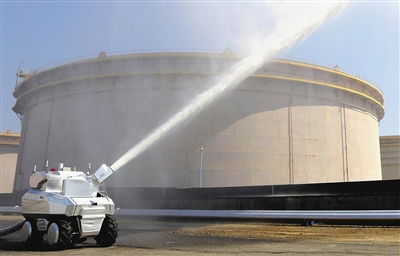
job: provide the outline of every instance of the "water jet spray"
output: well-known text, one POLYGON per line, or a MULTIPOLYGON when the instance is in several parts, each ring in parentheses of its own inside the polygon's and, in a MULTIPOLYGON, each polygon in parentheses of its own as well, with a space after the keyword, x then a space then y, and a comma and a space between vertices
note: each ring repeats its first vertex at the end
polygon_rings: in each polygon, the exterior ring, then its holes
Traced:
POLYGON ((78 171, 71 171, 71 168, 60 165, 58 169, 52 168, 49 172, 47 164, 45 170, 40 172, 34 171, 30 178, 30 188, 22 199, 22 213, 26 220, 16 224, 0 234, 0 236, 22 229, 22 238, 28 245, 39 245, 45 235, 49 244, 54 248, 61 249, 82 241, 89 237, 94 237, 100 246, 110 246, 116 242, 118 227, 116 221, 112 216, 116 210, 113 201, 100 190, 101 183, 126 164, 144 151, 160 139, 170 133, 187 119, 194 116, 204 108, 224 94, 232 90, 245 79, 252 74, 277 53, 294 45, 299 39, 304 38, 313 32, 327 19, 337 14, 347 6, 348 3, 335 3, 331 8, 318 12, 313 19, 309 19, 299 27, 287 31, 283 34, 274 34, 266 40, 262 41, 261 47, 253 50, 250 54, 221 75, 217 84, 196 97, 190 103, 161 126, 156 129, 109 167, 103 164, 92 174, 78 171))
POLYGON ((284 34, 273 35, 266 40, 260 49, 255 49, 250 55, 239 62, 220 76, 220 81, 210 89, 199 95, 194 99, 190 103, 161 126, 157 128, 144 139, 126 153, 110 167, 116 171, 140 154, 157 141, 165 136, 182 123, 189 118, 194 116, 224 93, 228 92, 234 88, 263 65, 275 55, 283 50, 291 47, 299 40, 306 37, 322 25, 323 22, 337 14, 347 6, 349 2, 336 4, 329 9, 320 12, 317 18, 309 20, 301 29, 290 31, 284 34))

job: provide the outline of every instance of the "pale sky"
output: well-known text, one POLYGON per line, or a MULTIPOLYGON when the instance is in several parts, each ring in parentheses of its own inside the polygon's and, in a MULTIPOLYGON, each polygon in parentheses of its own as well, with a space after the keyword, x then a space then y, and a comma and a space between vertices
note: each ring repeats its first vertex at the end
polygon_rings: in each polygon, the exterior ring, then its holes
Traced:
MULTIPOLYGON (((16 81, 16 74, 20 62, 21 70, 28 72, 48 65, 78 58, 95 58, 102 50, 110 55, 130 53, 137 51, 203 51, 220 52, 229 47, 236 53, 246 53, 249 37, 268 32, 273 29, 277 20, 271 7, 275 3, 241 2, 157 1, 150 2, 128 1, 7 1, 1 0, 1 124, 0 131, 20 132, 20 120, 11 109, 16 102, 12 94, 16 81)), ((381 89, 384 95, 385 116, 379 125, 380 135, 400 135, 399 120, 399 1, 354 1, 338 16, 328 21, 310 36, 280 55, 330 67, 336 65, 350 73, 371 81, 381 89)), ((289 3, 295 8, 296 3, 289 3)))

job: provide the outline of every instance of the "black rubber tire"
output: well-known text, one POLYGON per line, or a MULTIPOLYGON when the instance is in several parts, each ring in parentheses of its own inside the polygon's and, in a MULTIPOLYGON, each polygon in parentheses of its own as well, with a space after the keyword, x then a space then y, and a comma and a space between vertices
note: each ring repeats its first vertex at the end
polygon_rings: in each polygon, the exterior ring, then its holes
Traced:
POLYGON ((118 236, 118 225, 115 218, 111 215, 106 215, 105 220, 104 218, 103 223, 100 231, 98 236, 94 238, 97 242, 97 244, 103 247, 107 247, 111 246, 115 243, 118 236))
POLYGON ((31 219, 26 220, 29 221, 32 227, 32 232, 31 236, 27 239, 25 243, 29 246, 38 246, 42 243, 44 234, 43 232, 38 231, 36 224, 36 223, 37 222, 32 219, 31 219))
POLYGON ((59 220, 55 222, 58 226, 59 230, 59 238, 57 242, 58 243, 53 244, 53 248, 57 250, 62 250, 68 248, 72 243, 73 233, 73 229, 71 223, 71 222, 64 220, 59 220))
POLYGON ((72 243, 75 244, 79 244, 84 242, 88 239, 86 238, 73 238, 72 243))

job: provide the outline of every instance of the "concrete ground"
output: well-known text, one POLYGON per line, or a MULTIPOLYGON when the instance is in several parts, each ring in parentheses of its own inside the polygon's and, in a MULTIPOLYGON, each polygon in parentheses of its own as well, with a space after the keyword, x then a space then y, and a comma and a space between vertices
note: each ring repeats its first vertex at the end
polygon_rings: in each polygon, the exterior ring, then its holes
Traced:
MULTIPOLYGON (((249 221, 222 221, 183 219, 155 219, 117 216, 120 231, 116 244, 111 247, 103 248, 96 246, 95 241, 91 238, 82 244, 78 244, 73 248, 62 251, 52 251, 48 244, 44 243, 37 247, 27 247, 20 239, 20 231, 0 238, 0 255, 62 255, 78 255, 82 256, 101 255, 213 255, 363 255, 400 255, 400 227, 381 227, 345 226, 317 224, 309 227, 296 225, 249 221)), ((0 215, 1 229, 22 219, 19 215, 0 215)))

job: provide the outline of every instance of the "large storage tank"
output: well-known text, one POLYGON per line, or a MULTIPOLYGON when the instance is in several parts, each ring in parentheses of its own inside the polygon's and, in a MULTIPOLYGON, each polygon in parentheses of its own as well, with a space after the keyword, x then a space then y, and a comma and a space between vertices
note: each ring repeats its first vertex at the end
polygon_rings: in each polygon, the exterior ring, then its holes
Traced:
POLYGON ((400 179, 400 135, 395 135, 393 136, 380 136, 380 149, 382 169, 382 180, 400 179))
POLYGON ((5 132, 0 132, 0 175, 1 179, 0 180, 0 193, 12 193, 14 189, 15 172, 15 168, 17 161, 19 141, 20 141, 20 135, 9 131, 5 132))
MULTIPOLYGON (((378 123, 384 115, 383 96, 378 88, 366 81, 335 69, 294 61, 275 59, 261 68, 232 91, 224 95, 173 133, 160 141, 121 169, 107 181, 107 187, 138 187, 155 186, 194 187, 199 186, 200 153, 199 146, 205 148, 202 160, 202 185, 206 187, 352 181, 382 179, 379 146, 378 123)), ((177 112, 199 93, 216 83, 219 74, 230 67, 242 57, 226 52, 221 54, 199 53, 149 53, 109 56, 102 54, 97 58, 62 65, 33 74, 21 82, 14 91, 16 102, 13 110, 22 116, 22 132, 15 188, 24 189, 28 187, 28 179, 35 164, 40 170, 48 159, 55 168, 59 162, 85 171, 90 161, 94 167, 104 162, 110 165, 153 130, 177 112)))

